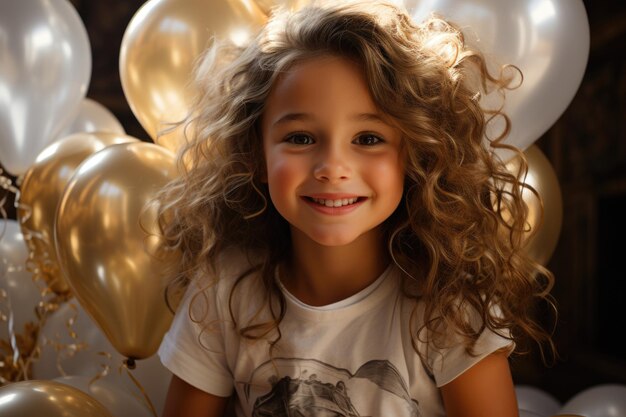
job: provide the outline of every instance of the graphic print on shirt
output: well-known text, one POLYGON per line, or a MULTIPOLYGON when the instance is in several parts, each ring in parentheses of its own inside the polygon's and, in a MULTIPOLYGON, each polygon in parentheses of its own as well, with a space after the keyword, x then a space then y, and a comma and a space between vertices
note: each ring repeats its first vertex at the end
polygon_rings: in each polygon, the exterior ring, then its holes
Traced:
POLYGON ((399 410, 402 416, 421 417, 417 401, 411 398, 406 384, 399 372, 389 360, 371 360, 361 366, 353 373, 345 369, 339 368, 314 359, 277 358, 261 365, 253 371, 248 382, 244 384, 245 399, 252 408, 252 417, 309 417, 313 416, 344 417, 383 417, 382 410, 388 415, 390 410, 399 410))

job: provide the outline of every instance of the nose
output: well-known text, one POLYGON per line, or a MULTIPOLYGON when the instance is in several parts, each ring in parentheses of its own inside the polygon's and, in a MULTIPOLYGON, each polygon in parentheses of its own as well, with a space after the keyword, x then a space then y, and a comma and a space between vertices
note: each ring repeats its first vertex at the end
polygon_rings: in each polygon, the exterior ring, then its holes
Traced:
POLYGON ((319 181, 332 183, 342 181, 350 178, 352 169, 350 164, 348 152, 342 149, 340 144, 329 143, 320 150, 318 159, 314 167, 314 177, 319 181))

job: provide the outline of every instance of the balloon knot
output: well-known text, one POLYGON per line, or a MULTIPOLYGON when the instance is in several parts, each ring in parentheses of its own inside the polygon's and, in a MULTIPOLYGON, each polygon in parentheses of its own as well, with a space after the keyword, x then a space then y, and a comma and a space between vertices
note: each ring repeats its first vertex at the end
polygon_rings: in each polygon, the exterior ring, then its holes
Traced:
POLYGON ((135 359, 131 357, 132 358, 127 358, 124 362, 127 368, 131 370, 134 370, 136 367, 135 359))

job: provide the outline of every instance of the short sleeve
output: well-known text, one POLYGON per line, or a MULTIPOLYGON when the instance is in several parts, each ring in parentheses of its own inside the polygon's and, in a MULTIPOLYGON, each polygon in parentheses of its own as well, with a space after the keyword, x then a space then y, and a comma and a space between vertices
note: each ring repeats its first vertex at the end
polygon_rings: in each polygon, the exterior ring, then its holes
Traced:
MULTIPOLYGON (((466 352, 464 344, 459 339, 458 343, 449 343, 446 348, 438 350, 429 348, 427 358, 437 386, 440 387, 450 382, 489 355, 500 350, 506 350, 508 355, 513 351, 515 346, 512 340, 489 329, 485 328, 477 340, 473 350, 473 356, 466 352)), ((474 318, 474 323, 478 323, 478 318, 474 318)))
POLYGON ((201 390, 214 395, 224 397, 230 396, 233 390, 233 378, 228 366, 224 346, 224 326, 219 313, 219 305, 216 285, 202 290, 197 284, 192 282, 187 290, 175 316, 169 330, 165 335, 158 351, 162 364, 178 377, 193 386, 201 390))

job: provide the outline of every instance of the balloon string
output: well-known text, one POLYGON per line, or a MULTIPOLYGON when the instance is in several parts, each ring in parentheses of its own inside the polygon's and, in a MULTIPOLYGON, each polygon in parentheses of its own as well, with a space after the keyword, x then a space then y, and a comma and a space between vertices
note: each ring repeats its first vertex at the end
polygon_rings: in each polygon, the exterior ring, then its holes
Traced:
POLYGON ((50 254, 45 250, 38 250, 37 246, 41 248, 48 248, 52 246, 45 235, 29 228, 25 225, 32 215, 33 210, 31 206, 23 203, 20 200, 19 189, 16 194, 15 205, 17 210, 20 227, 24 241, 28 249, 28 257, 25 263, 26 271, 30 272, 34 283, 40 290, 42 298, 49 294, 54 293, 52 286, 57 278, 50 279, 46 280, 46 271, 55 267, 54 263, 50 258, 50 254), (36 241, 43 242, 40 245, 36 245, 36 241))
MULTIPOLYGON (((11 382, 11 370, 22 369, 23 371, 23 363, 21 359, 20 351, 14 328, 14 319, 13 310, 10 299, 6 290, 0 288, 0 305, 5 304, 8 310, 4 312, 0 310, 0 322, 6 322, 8 333, 8 341, 0 340, 2 343, 1 345, 9 348, 9 356, 1 362, 0 366, 10 379, 0 376, 0 383, 4 384, 10 382, 11 382)), ((0 236, 1 236, 4 231, 1 231, 0 236)))
MULTIPOLYGON (((50 248, 52 245, 48 238, 40 232, 29 229, 26 225, 27 221, 31 218, 33 210, 32 207, 21 202, 21 193, 19 188, 13 183, 9 177, 2 175, 4 171, 0 167, 0 187, 14 194, 15 195, 14 206, 17 210, 20 227, 25 242, 28 248, 28 259, 26 263, 26 270, 33 274, 33 280, 38 286, 38 281, 44 281, 44 288, 41 290, 42 296, 53 293, 52 287, 59 278, 58 270, 55 274, 54 271, 57 267, 54 261, 52 261, 49 253, 45 250, 37 250, 35 240, 44 243, 38 246, 41 248, 50 248), (54 277, 46 282, 45 276, 54 277)), ((0 201, 0 212, 5 220, 8 218, 4 206, 8 196, 6 194, 0 201)), ((21 175, 16 181, 17 186, 22 181, 21 175)))
MULTIPOLYGON (((7 191, 8 191, 16 195, 16 200, 20 193, 20 192, 18 187, 13 184, 13 182, 10 177, 4 175, 4 171, 1 167, 0 170, 0 187, 7 191)), ((3 198, 2 202, 3 204, 6 200, 7 199, 3 198)))
MULTIPOLYGON (((109 364, 104 363, 100 363, 102 370, 93 377, 90 380, 88 384, 90 386, 97 381, 105 377, 109 374, 110 368, 109 364)), ((112 355, 107 352, 101 351, 96 353, 98 355, 106 357, 109 362, 111 361, 112 355)))
MULTIPOLYGON (((29 379, 28 372, 31 366, 32 358, 38 354, 36 334, 38 333, 38 326, 30 322, 25 323, 23 336, 17 333, 15 327, 15 321, 14 310, 7 292, 3 289, 0 289, 0 301, 5 301, 7 312, 0 311, 0 322, 6 322, 8 334, 8 340, 0 340, 0 346, 4 351, 8 350, 7 355, 0 363, 0 369, 5 376, 0 376, 0 383, 6 383, 29 379)), ((19 195, 19 190, 13 186, 10 179, 2 175, 2 170, 0 167, 0 185, 3 189, 19 195)), ((4 204, 6 200, 6 195, 0 201, 0 213, 4 221, 0 230, 0 240, 4 237, 6 230, 7 213, 4 209, 4 204)), ((8 263, 6 258, 0 259, 2 266, 2 273, 10 273, 23 270, 23 267, 18 266, 8 263)))
POLYGON ((76 353, 81 350, 82 345, 78 341, 78 337, 73 327, 78 315, 78 310, 76 304, 69 304, 69 306, 72 310, 72 316, 66 320, 65 325, 67 333, 72 341, 73 342, 59 347, 62 348, 57 350, 56 366, 62 376, 66 376, 66 373, 63 368, 61 364, 62 359, 72 358, 76 353), (63 358, 63 353, 65 353, 65 358, 63 358))
POLYGON ((14 366, 23 365, 20 360, 20 351, 15 333, 14 326, 14 315, 10 300, 7 296, 7 303, 9 311, 7 325, 8 323, 8 329, 10 337, 10 345, 13 351, 13 362, 14 366))
POLYGON ((21 202, 21 194, 19 189, 13 187, 12 190, 15 194, 15 199, 14 206, 17 211, 20 228, 22 232, 23 238, 28 248, 28 258, 26 262, 26 270, 33 274, 33 280, 40 289, 42 297, 50 293, 54 293, 52 287, 58 278, 58 272, 55 274, 53 270, 57 268, 55 262, 51 260, 50 253, 43 248, 52 248, 52 243, 43 233, 30 229, 27 225, 28 220, 32 217, 33 210, 31 206, 21 202), (43 282, 43 289, 39 283, 38 282, 43 282), (42 242, 37 246, 36 242, 42 242), (46 277, 52 277, 46 280, 46 277))
MULTIPOLYGON (((78 341, 78 336, 73 327, 78 315, 78 311, 75 305, 70 303, 69 306, 73 311, 73 315, 66 321, 65 325, 68 336, 72 339, 73 343, 64 344, 59 341, 59 335, 56 336, 57 340, 46 339, 43 344, 52 346, 56 353, 56 367, 61 376, 68 376, 63 367, 61 362, 65 359, 72 358, 74 355, 87 347, 86 343, 78 341)), ((67 302, 69 295, 56 295, 53 299, 46 303, 40 303, 39 312, 41 319, 40 323, 42 327, 47 318, 51 314, 59 309, 60 304, 67 302)))
MULTIPOLYGON (((32 340, 33 346, 24 355, 22 370, 18 376, 18 380, 28 380, 29 378, 27 371, 31 368, 33 361, 39 358, 41 350, 39 343, 39 338, 41 331, 50 315, 59 308, 59 305, 66 302, 69 297, 66 295, 59 295, 47 301, 41 300, 35 310, 38 321, 33 325, 32 332, 32 340)), ((59 368, 63 376, 67 375, 59 368)))
MULTIPOLYGON (((56 352, 56 365, 57 369, 62 376, 68 376, 62 365, 63 360, 71 358, 82 350, 89 348, 88 343, 79 340, 80 335, 78 335, 74 328, 75 323, 78 317, 79 311, 75 304, 70 303, 69 306, 73 311, 73 315, 65 323, 68 335, 74 342, 65 344, 58 341, 58 335, 56 340, 47 339, 44 343, 53 347, 56 352)), ((102 369, 91 378, 88 384, 90 386, 97 381, 105 377, 109 374, 110 368, 109 364, 101 362, 99 365, 102 369)), ((60 300, 67 301, 68 295, 62 295, 56 297, 48 306, 44 307, 51 311, 58 309, 58 304, 54 300, 60 300)), ((100 351, 95 354, 105 357, 109 363, 113 356, 109 352, 100 351)))
POLYGON ((143 399, 154 416, 154 417, 158 417, 157 411, 154 406, 147 393, 141 384, 132 374, 131 370, 135 369, 136 366, 134 358, 125 359, 119 369, 120 375, 123 369, 125 369, 127 374, 138 388, 143 396, 143 399))
MULTIPOLYGON (((6 191, 0 199, 0 215, 2 219, 6 221, 8 217, 7 213, 4 207, 10 193, 17 195, 19 194, 19 189, 13 185, 12 179, 2 174, 5 172, 0 167, 0 187, 6 191)), ((5 226, 0 233, 0 239, 4 234, 5 226)))
MULTIPOLYGON (((69 337, 73 340, 73 343, 65 344, 55 343, 55 348, 57 352, 57 368, 63 377, 67 375, 61 364, 61 360, 71 358, 79 352, 89 347, 88 344, 79 340, 79 336, 74 328, 79 312, 78 307, 74 304, 70 302, 69 306, 73 311, 72 315, 65 323, 69 337), (65 358, 62 357, 65 352, 65 358)), ((96 373, 90 380, 88 384, 90 386, 97 381, 105 377, 109 374, 110 366, 106 363, 100 363, 101 371, 96 373)), ((100 351, 95 354, 105 357, 109 362, 113 356, 109 352, 100 351)), ((55 297, 58 299, 64 299, 64 302, 71 296, 67 295, 62 295, 55 297)))
MULTIPOLYGON (((27 378, 27 371, 24 363, 22 359, 22 355, 15 329, 13 309, 8 294, 4 289, 0 289, 0 301, 6 301, 7 312, 0 311, 0 322, 7 322, 8 341, 0 340, 2 346, 8 347, 10 356, 0 362, 0 367, 11 379, 0 376, 0 383, 5 384, 16 378, 11 376, 15 370, 19 370, 17 381, 23 375, 27 378)), ((3 220, 0 230, 0 240, 5 236, 8 217, 4 206, 9 194, 5 193, 0 201, 0 214, 3 220)), ((0 187, 6 191, 19 195, 19 190, 13 184, 10 178, 3 175, 3 171, 0 167, 0 187)), ((2 274, 14 272, 17 268, 7 263, 6 259, 2 258, 2 274)))
POLYGON ((0 383, 4 384, 29 379, 29 371, 34 360, 38 358, 40 353, 39 334, 49 315, 58 308, 59 303, 67 301, 68 295, 58 296, 49 301, 45 301, 45 296, 53 291, 47 283, 43 289, 38 283, 38 278, 41 278, 41 271, 31 249, 34 244, 32 237, 42 239, 42 234, 23 229, 24 222, 32 216, 32 208, 19 202, 21 194, 18 188, 22 178, 18 177, 14 185, 10 177, 4 175, 4 171, 0 167, 0 188, 6 191, 0 200, 0 215, 4 221, 0 230, 0 239, 4 236, 6 229, 6 222, 8 218, 5 205, 11 192, 15 195, 14 206, 18 209, 22 233, 25 242, 29 248, 29 257, 24 266, 7 265, 5 258, 0 260, 4 265, 3 272, 9 273, 25 269, 33 274, 33 280, 40 290, 41 301, 34 307, 37 318, 37 323, 27 322, 24 327, 24 334, 20 335, 16 332, 14 315, 10 300, 6 292, 2 292, 0 300, 5 299, 8 310, 6 314, 0 312, 0 321, 7 321, 9 341, 0 340, 0 347, 10 349, 10 357, 0 361, 0 371, 4 374, 0 376, 0 383))
MULTIPOLYGON (((0 214, 4 220, 7 220, 8 215, 4 207, 10 193, 15 194, 15 201, 19 200, 20 192, 19 188, 13 184, 13 182, 10 177, 4 175, 4 170, 0 167, 0 188, 1 188, 8 192, 4 194, 0 200, 0 214)), ((18 182, 20 181, 18 178, 18 182)))

